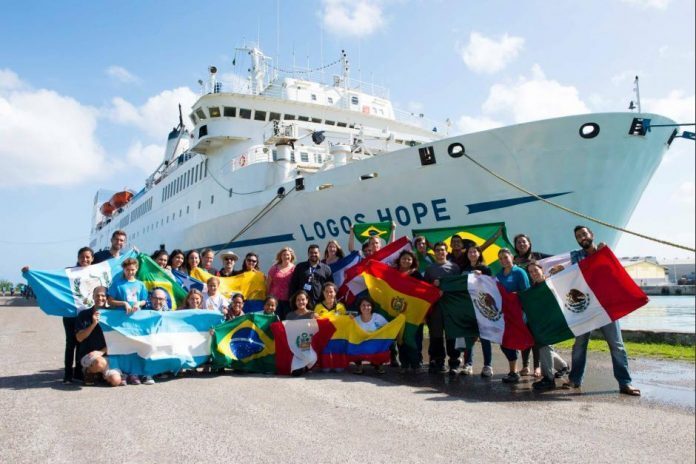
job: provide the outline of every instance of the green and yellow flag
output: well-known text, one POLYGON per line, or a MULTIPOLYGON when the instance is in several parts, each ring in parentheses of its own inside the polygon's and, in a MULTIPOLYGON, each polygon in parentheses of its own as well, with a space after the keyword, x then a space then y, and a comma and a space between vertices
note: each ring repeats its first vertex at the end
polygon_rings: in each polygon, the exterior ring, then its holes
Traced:
POLYGON ((261 313, 251 313, 223 323, 215 327, 211 343, 212 366, 216 368, 227 367, 247 372, 266 373, 275 373, 276 369, 275 362, 275 343, 270 324, 278 320, 275 315, 268 315, 261 313))
POLYGON ((161 268, 154 260, 144 253, 140 253, 137 258, 139 263, 139 267, 136 278, 144 283, 148 292, 157 287, 163 288, 168 293, 170 302, 170 309, 175 310, 184 303, 187 293, 186 291, 169 272, 161 268))
POLYGON ((358 223, 354 224, 353 228, 356 239, 363 243, 368 240, 372 236, 378 236, 388 243, 392 228, 392 222, 388 221, 383 222, 365 223, 358 223))
POLYGON ((434 243, 442 241, 447 245, 448 251, 451 250, 450 243, 452 236, 458 235, 465 240, 471 240, 479 246, 486 245, 483 251, 483 255, 486 265, 490 267, 494 275, 502 268, 498 262, 498 251, 502 248, 509 248, 514 253, 514 248, 508 238, 504 221, 498 223, 492 223, 430 229, 416 229, 412 230, 413 236, 423 235, 432 247, 434 243))

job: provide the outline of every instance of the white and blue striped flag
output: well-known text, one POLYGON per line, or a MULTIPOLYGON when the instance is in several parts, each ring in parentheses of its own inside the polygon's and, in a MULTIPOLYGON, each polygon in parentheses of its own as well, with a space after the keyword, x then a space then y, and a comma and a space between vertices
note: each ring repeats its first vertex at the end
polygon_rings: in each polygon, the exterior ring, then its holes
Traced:
POLYGON ((101 312, 100 324, 105 338, 110 367, 119 369, 128 374, 151 376, 167 372, 175 373, 185 368, 194 368, 206 362, 209 358, 211 337, 209 329, 223 322, 222 316, 217 311, 199 310, 180 310, 173 312, 162 312, 147 310, 141 310, 129 315, 120 310, 106 310, 101 312))

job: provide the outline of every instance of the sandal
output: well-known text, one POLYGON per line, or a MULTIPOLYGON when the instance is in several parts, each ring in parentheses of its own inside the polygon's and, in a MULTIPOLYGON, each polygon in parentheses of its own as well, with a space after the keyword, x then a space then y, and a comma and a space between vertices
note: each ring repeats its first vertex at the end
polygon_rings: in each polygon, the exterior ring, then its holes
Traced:
POLYGON ((631 396, 641 396, 641 391, 637 388, 634 387, 630 385, 625 385, 620 387, 620 392, 621 394, 625 394, 631 396))

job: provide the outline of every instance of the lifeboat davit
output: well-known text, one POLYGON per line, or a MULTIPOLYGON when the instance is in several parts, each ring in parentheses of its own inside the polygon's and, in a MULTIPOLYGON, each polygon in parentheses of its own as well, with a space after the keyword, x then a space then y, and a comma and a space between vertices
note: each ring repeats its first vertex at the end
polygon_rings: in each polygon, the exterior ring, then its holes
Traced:
POLYGON ((103 215, 108 217, 112 215, 116 208, 112 205, 110 201, 106 201, 108 202, 103 203, 100 208, 100 211, 103 215))
POLYGON ((133 193, 127 190, 123 190, 125 191, 118 192, 111 197, 110 202, 114 209, 120 208, 126 205, 133 197, 133 193))

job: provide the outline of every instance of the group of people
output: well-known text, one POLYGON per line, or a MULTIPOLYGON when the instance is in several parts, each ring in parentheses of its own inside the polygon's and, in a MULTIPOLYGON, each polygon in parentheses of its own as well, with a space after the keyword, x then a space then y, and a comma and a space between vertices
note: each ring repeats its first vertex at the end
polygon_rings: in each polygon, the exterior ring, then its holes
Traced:
MULTIPOLYGON (((263 311, 282 320, 310 319, 333 313, 352 316, 360 327, 367 332, 374 331, 387 324, 387 320, 375 311, 375 303, 367 295, 358 299, 353 312, 338 300, 338 288, 334 283, 330 265, 344 257, 344 252, 337 240, 330 240, 322 251, 315 243, 308 247, 306 261, 296 263, 296 256, 291 247, 281 247, 265 276, 267 294, 263 311)), ((143 283, 136 279, 138 260, 128 258, 122 261, 123 275, 108 288, 99 287, 94 290, 94 307, 63 319, 66 341, 64 383, 79 379, 90 385, 98 373, 111 385, 154 383, 153 377, 138 378, 109 368, 104 338, 98 323, 100 311, 108 308, 121 309, 129 313, 142 309, 167 310, 167 291, 156 288, 149 293, 143 283)), ((547 276, 538 261, 548 256, 532 250, 532 242, 529 236, 520 233, 513 239, 514 249, 500 248, 497 258, 503 269, 494 276, 484 260, 484 251, 494 240, 479 245, 457 235, 451 237, 449 247, 443 242, 431 244, 422 236, 413 238, 413 251, 403 250, 393 266, 406 278, 415 278, 438 286, 444 276, 474 273, 495 277, 508 292, 521 292, 533 286, 542 284, 547 276)), ((220 252, 221 268, 215 268, 215 253, 211 249, 183 251, 177 249, 170 253, 160 249, 151 256, 165 270, 190 274, 197 267, 211 274, 203 291, 190 289, 181 309, 204 309, 218 311, 228 321, 244 314, 244 296, 236 293, 229 301, 221 294, 219 277, 228 277, 247 272, 261 272, 258 254, 251 252, 247 253, 240 269, 235 269, 239 258, 233 251, 220 252)), ((575 338, 571 367, 549 346, 536 346, 520 352, 500 346, 508 362, 508 372, 501 380, 506 383, 519 383, 522 376, 535 376, 538 380, 532 384, 535 390, 556 389, 556 379, 567 377, 564 388, 578 388, 582 385, 589 333, 575 338), (522 357, 522 368, 518 370, 518 357, 522 357)), ((493 377, 491 341, 466 336, 462 342, 446 336, 442 310, 436 302, 425 321, 429 331, 428 373, 473 375, 474 343, 480 342, 483 357, 482 378, 493 377)), ((640 391, 632 386, 627 357, 618 323, 613 322, 601 328, 610 349, 614 371, 621 393, 639 397, 640 391)), ((423 328, 422 324, 416 334, 417 349, 404 344, 392 348, 392 365, 401 368, 402 373, 422 372, 423 359, 422 352, 423 328)), ((87 266, 120 256, 126 242, 126 231, 118 230, 112 234, 110 249, 95 252, 86 246, 78 251, 78 266, 87 266)), ((580 249, 570 254, 573 265, 605 245, 595 244, 592 231, 587 226, 578 226, 573 230, 580 249)), ((360 254, 364 260, 381 249, 383 241, 374 235, 364 243, 360 254)), ((351 231, 348 251, 354 251, 354 235, 351 231)), ((384 366, 376 365, 376 373, 384 373, 384 366)), ((553 274, 562 270, 559 265, 548 272, 553 274)), ((360 363, 353 372, 363 373, 360 363)))

